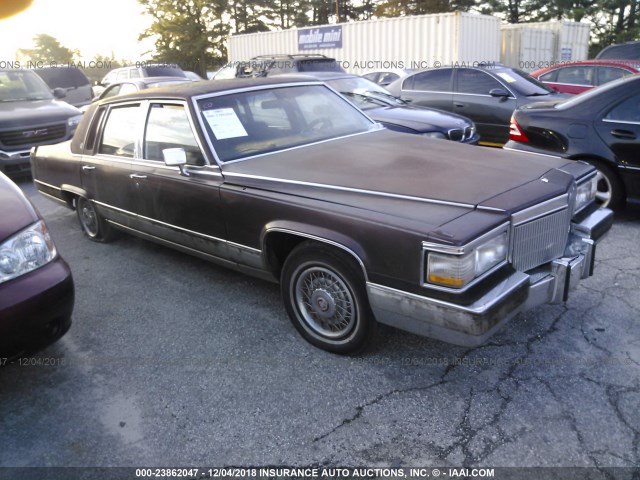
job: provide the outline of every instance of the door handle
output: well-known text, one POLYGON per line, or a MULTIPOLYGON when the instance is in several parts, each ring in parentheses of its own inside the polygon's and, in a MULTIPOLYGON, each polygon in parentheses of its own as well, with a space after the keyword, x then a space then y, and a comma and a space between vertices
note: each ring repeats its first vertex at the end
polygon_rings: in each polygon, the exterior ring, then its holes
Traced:
POLYGON ((136 174, 131 174, 128 176, 132 179, 146 179, 147 177, 146 175, 136 174))
POLYGON ((611 130, 611 135, 617 138, 624 139, 629 139, 631 140, 636 139, 636 135, 633 132, 625 130, 611 130))
POLYGON ((83 165, 82 168, 83 171, 90 171, 95 170, 95 166, 93 166, 83 165))
POLYGON ((462 108, 466 106, 466 105, 461 103, 455 102, 454 101, 454 106, 460 108, 462 108))

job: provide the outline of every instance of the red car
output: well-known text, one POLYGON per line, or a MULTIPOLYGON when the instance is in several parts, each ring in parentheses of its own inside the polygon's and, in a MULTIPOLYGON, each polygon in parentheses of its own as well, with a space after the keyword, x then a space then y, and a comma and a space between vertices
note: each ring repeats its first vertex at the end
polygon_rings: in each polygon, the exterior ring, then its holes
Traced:
POLYGON ((0 172, 0 367, 13 357, 31 353, 57 340, 69 329, 74 303, 74 287, 72 275, 67 264, 57 252, 46 225, 36 210, 18 187, 0 172))
POLYGON ((557 91, 572 94, 577 94, 617 79, 640 72, 640 62, 636 61, 614 60, 587 60, 553 66, 534 71, 530 75, 557 91))

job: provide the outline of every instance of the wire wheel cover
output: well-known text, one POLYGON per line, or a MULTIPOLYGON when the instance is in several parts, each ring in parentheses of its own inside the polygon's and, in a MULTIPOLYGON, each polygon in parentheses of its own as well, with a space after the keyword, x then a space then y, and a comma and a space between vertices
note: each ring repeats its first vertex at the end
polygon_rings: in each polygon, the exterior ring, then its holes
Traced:
POLYGON ((315 266, 304 269, 297 277, 294 288, 295 302, 305 323, 317 333, 329 338, 336 338, 345 336, 353 329, 357 321, 357 310, 351 290, 345 281, 333 271, 322 267, 315 266))

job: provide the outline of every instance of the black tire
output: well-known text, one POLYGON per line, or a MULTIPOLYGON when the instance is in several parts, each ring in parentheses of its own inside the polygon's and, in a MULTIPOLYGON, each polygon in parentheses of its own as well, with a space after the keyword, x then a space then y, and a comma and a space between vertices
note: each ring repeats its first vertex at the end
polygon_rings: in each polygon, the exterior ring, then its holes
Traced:
POLYGON ((92 241, 104 243, 112 241, 115 237, 116 233, 112 226, 98 213, 91 201, 83 197, 78 197, 76 201, 76 211, 81 228, 84 234, 92 241))
POLYGON ((367 299, 363 274, 354 259, 339 250, 314 242, 304 242, 294 249, 285 261, 281 276, 281 292, 286 309, 291 321, 300 334, 310 343, 320 348, 333 353, 346 354, 359 352, 368 345, 375 332, 376 324, 367 299))
POLYGON ((596 201, 600 206, 615 209, 621 208, 624 204, 624 188, 622 183, 615 171, 608 166, 599 161, 585 160, 598 170, 599 178, 596 196, 596 201))

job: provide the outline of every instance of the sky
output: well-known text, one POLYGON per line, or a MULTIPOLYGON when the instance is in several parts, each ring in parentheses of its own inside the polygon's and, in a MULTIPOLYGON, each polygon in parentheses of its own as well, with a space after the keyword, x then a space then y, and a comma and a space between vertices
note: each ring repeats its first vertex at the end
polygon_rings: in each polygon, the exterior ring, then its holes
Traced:
POLYGON ((26 10, 12 17, 0 20, 0 61, 15 61, 15 51, 20 48, 33 48, 33 36, 42 33, 53 36, 64 46, 71 49, 78 49, 84 61, 92 61, 97 54, 110 57, 113 52, 116 60, 126 59, 133 62, 149 60, 149 56, 142 53, 153 49, 153 41, 147 40, 139 44, 137 36, 151 24, 151 18, 143 14, 143 10, 136 0, 33 0, 32 5, 26 10))

